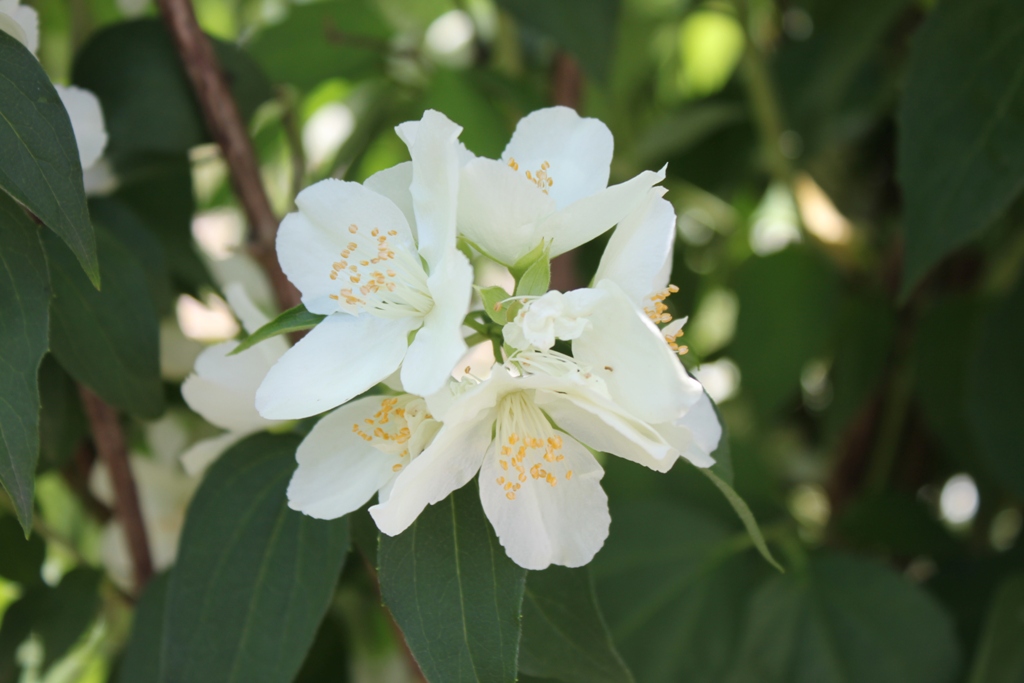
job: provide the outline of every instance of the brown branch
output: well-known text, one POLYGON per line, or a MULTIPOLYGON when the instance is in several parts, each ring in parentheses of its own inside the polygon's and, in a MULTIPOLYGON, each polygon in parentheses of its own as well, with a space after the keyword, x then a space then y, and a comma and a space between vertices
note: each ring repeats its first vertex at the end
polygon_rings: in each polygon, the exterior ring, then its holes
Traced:
MULTIPOLYGON (((554 59, 551 75, 551 99, 554 104, 569 107, 579 112, 582 96, 583 75, 578 62, 566 52, 559 52, 554 59)), ((570 291, 581 286, 578 269, 578 257, 575 249, 553 259, 551 265, 551 288, 560 291, 570 291)))
POLYGON ((114 514, 124 530, 132 560, 136 591, 140 593, 153 575, 153 565, 146 531, 143 520, 137 491, 129 463, 126 443, 117 411, 84 385, 79 385, 79 392, 86 415, 89 421, 97 453, 107 468, 114 489, 114 514))
POLYGON ((259 169, 250 138, 210 41, 200 28, 189 0, 158 0, 159 11, 172 37, 198 100, 210 133, 221 149, 229 169, 232 185, 253 230, 252 253, 261 263, 270 278, 280 305, 284 308, 290 308, 299 302, 298 292, 284 275, 276 258, 274 247, 278 223, 261 180, 259 169))

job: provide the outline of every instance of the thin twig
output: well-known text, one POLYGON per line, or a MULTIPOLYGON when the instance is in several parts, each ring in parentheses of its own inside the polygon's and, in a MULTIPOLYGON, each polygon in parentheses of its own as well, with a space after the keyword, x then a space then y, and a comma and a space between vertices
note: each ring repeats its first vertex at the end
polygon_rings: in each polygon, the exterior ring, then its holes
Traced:
MULTIPOLYGON (((578 62, 566 52, 559 52, 554 59, 551 75, 551 99, 554 104, 569 107, 579 112, 582 96, 583 75, 578 62)), ((551 265, 551 288, 560 291, 569 291, 581 287, 578 271, 578 260, 576 250, 572 250, 553 259, 551 265)))
POLYGON ((199 28, 190 0, 158 0, 159 11, 172 37, 198 100, 210 133, 219 145, 229 169, 232 185, 252 227, 254 239, 251 249, 270 277, 280 305, 286 309, 298 304, 298 292, 284 275, 276 258, 274 248, 278 222, 262 182, 254 150, 246 128, 209 39, 199 28))
POLYGON ((278 98, 282 106, 282 123, 289 148, 291 169, 291 195, 293 200, 302 189, 304 185, 307 162, 301 137, 299 123, 297 119, 295 98, 293 94, 282 88, 278 92, 278 98))
POLYGON ((137 490, 128 460, 127 446, 117 411, 84 385, 79 385, 79 392, 86 415, 89 421, 97 453, 107 468, 114 491, 114 513, 125 532, 133 565, 133 573, 136 590, 140 593, 153 575, 153 565, 146 530, 144 524, 137 490))

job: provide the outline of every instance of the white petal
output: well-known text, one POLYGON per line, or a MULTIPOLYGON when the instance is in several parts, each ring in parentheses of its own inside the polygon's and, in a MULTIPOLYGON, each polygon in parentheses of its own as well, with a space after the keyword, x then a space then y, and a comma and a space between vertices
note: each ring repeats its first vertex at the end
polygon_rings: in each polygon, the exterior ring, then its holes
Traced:
POLYGON ((363 182, 364 186, 391 200, 402 212, 409 224, 413 237, 416 238, 417 230, 412 195, 410 189, 413 177, 413 169, 412 162, 403 162, 391 167, 380 171, 372 175, 363 182))
POLYGON ((0 3, 0 30, 11 35, 20 42, 34 55, 38 52, 39 42, 39 25, 37 11, 31 7, 20 5, 16 0, 0 3))
POLYGON ((610 238, 602 256, 594 281, 598 282, 605 279, 613 281, 629 296, 633 303, 641 307, 647 303, 647 297, 667 287, 671 270, 676 224, 676 216, 672 205, 662 198, 666 190, 658 186, 648 191, 647 199, 617 226, 610 238))
POLYGON ((190 408, 212 424, 227 430, 249 432, 261 430, 276 424, 260 416, 255 407, 256 390, 277 359, 268 355, 265 349, 254 348, 234 356, 228 355, 238 344, 234 340, 205 348, 196 359, 195 374, 190 375, 181 386, 181 394, 190 408))
POLYGON ((554 200, 541 192, 530 182, 500 161, 478 158, 463 167, 460 178, 458 205, 458 231, 493 259, 506 265, 511 265, 538 245, 540 238, 537 228, 538 221, 555 210, 554 200))
POLYGON ((108 140, 102 109, 99 100, 91 91, 73 86, 54 85, 56 90, 69 116, 78 147, 82 169, 89 169, 102 155, 108 140))
POLYGON ((478 471, 492 439, 493 416, 488 412, 476 419, 451 422, 444 425, 430 446, 400 472, 386 501, 371 507, 369 511, 381 532, 393 536, 399 534, 412 524, 427 505, 434 504, 444 499, 453 491, 465 485, 478 471))
POLYGON ((703 393, 698 402, 673 424, 669 423, 655 426, 659 433, 680 452, 682 456, 698 467, 710 467, 716 460, 710 455, 718 446, 722 436, 722 428, 710 398, 703 393))
POLYGON ((302 190, 295 201, 301 212, 287 215, 279 228, 276 244, 278 257, 286 276, 301 291, 303 304, 313 313, 328 314, 339 310, 339 303, 330 297, 338 294, 339 282, 331 279, 332 264, 342 259, 341 254, 354 239, 348 227, 355 224, 359 230, 370 231, 377 228, 384 232, 395 231, 392 246, 414 252, 414 245, 409 226, 402 211, 389 199, 356 183, 327 179, 302 190))
POLYGON ((423 321, 423 325, 410 346, 402 367, 401 382, 407 392, 427 397, 443 388, 450 376, 452 371, 467 349, 462 333, 462 324, 470 304, 474 272, 468 260, 462 253, 452 249, 447 253, 447 258, 428 279, 428 286, 435 305, 423 321))
POLYGON ((605 402, 594 396, 589 397, 573 394, 564 395, 538 391, 536 395, 537 402, 558 427, 595 450, 612 454, 661 472, 668 471, 676 460, 677 452, 653 427, 626 414, 609 402, 605 402))
POLYGON ((180 461, 187 474, 191 476, 199 476, 226 451, 250 433, 229 431, 220 435, 198 441, 181 454, 180 461))
POLYGON ((602 234, 628 216, 644 199, 651 188, 665 178, 663 170, 658 172, 645 171, 628 181, 607 188, 597 193, 579 200, 545 219, 539 229, 540 234, 552 240, 551 255, 556 256, 583 244, 602 234))
MULTIPOLYGON (((247 333, 251 334, 271 320, 257 307, 243 286, 237 282, 233 282, 224 286, 224 293, 229 305, 247 333)), ((283 337, 275 337, 278 341, 283 341, 283 337)))
POLYGON ((261 415, 269 419, 297 419, 318 414, 342 404, 367 390, 392 373, 402 361, 407 348, 407 335, 418 321, 410 319, 382 319, 368 314, 353 316, 339 313, 329 316, 314 328, 282 357, 271 369, 256 394, 256 405, 261 415))
POLYGON ((413 176, 410 189, 415 210, 419 251, 433 273, 449 251, 456 249, 456 209, 460 170, 458 137, 463 129, 438 111, 426 110, 420 121, 403 124, 396 129, 399 135, 408 146, 412 160, 413 176))
POLYGON ((520 174, 530 171, 534 176, 546 161, 550 165, 545 171, 554 182, 545 188, 560 210, 576 201, 599 192, 607 187, 614 146, 613 137, 606 125, 598 119, 582 118, 571 108, 558 106, 535 111, 520 120, 510 141, 502 155, 502 161, 508 163, 513 158, 518 165, 520 174))
POLYGON ((255 389, 249 392, 241 391, 211 381, 197 375, 190 375, 181 386, 181 394, 191 409, 213 425, 231 431, 258 431, 270 426, 274 423, 261 417, 255 408, 255 389))
POLYGON ((353 424, 360 424, 380 409, 380 396, 373 396, 352 401, 322 418, 300 444, 296 454, 298 466, 287 489, 289 507, 317 519, 335 519, 358 509, 394 476, 393 466, 402 462, 399 457, 386 454, 366 442, 353 431, 353 424))
POLYGON ((613 400, 638 418, 652 424, 673 421, 685 413, 703 393, 700 383, 688 376, 678 358, 669 348, 663 336, 650 320, 632 304, 621 288, 609 281, 601 281, 596 287, 608 294, 606 300, 596 307, 590 319, 591 327, 573 342, 573 355, 580 363, 590 366, 594 374, 605 380, 613 400))
POLYGON ((604 472, 592 455, 570 436, 562 434, 564 461, 543 463, 545 470, 554 475, 555 486, 544 480, 530 477, 514 492, 506 490, 508 472, 499 467, 499 458, 495 449, 488 453, 480 470, 480 494, 482 506, 508 556, 519 565, 529 570, 542 570, 552 564, 574 567, 586 565, 602 546, 608 534, 610 521, 607 498, 599 482, 604 472))

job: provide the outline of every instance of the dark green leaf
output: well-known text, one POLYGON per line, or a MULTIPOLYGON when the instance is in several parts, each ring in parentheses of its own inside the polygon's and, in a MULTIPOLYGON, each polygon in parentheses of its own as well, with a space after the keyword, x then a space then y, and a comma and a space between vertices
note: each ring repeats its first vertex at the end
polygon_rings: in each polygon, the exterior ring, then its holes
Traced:
MULTIPOLYGON (((185 153, 191 147, 209 140, 201 113, 184 70, 166 27, 158 19, 143 19, 113 24, 95 33, 78 54, 74 65, 73 82, 96 93, 102 105, 110 138, 108 153, 115 159, 142 152, 185 153)), ((271 96, 269 84, 254 62, 237 47, 214 39, 214 47, 244 120, 248 120, 258 105, 271 96)))
POLYGON ((878 494, 866 495, 851 502, 844 508, 836 526, 845 541, 851 541, 859 547, 876 552, 886 552, 905 557, 922 556, 939 557, 952 555, 957 549, 956 543, 925 503, 911 495, 889 491, 878 494))
POLYGON ((1018 574, 1005 579, 991 603, 988 619, 972 669, 969 683, 1019 683, 1024 680, 1024 648, 1020 647, 1024 639, 1024 575, 1018 574))
POLYGON ((396 537, 382 535, 378 555, 381 588, 385 604, 389 607, 423 673, 431 683, 498 683, 515 681, 520 637, 520 616, 526 572, 507 557, 483 512, 476 484, 470 483, 441 502, 425 509, 411 527, 396 537))
POLYGON ((127 204, 108 197, 90 200, 90 209, 94 223, 102 226, 139 260, 145 265, 144 272, 147 279, 148 289, 156 309, 161 316, 172 312, 173 302, 173 294, 168 263, 161 242, 142 219, 127 204))
POLYGON ((999 217, 1024 186, 1024 131, 1019 124, 1024 108, 1024 14, 1017 3, 1007 0, 947 0, 940 2, 914 40, 899 116, 900 130, 898 168, 906 205, 903 295, 908 295, 929 269, 950 252, 978 235, 999 217))
POLYGON ((353 667, 350 660, 348 639, 339 619, 329 612, 322 622, 313 643, 300 671, 296 677, 294 683, 345 683, 350 680, 349 672, 353 667))
POLYGON ((603 81, 607 78, 614 53, 620 5, 620 0, 563 0, 559 2, 545 2, 541 0, 499 0, 498 5, 508 11, 522 23, 533 28, 550 38, 577 58, 585 71, 598 80, 603 81))
POLYGON ((968 417, 979 449, 990 470, 1003 485, 1020 497, 1024 497, 1024 424, 1020 417, 1024 412, 1024 357, 1020 354, 1024 340, 1024 277, 1014 291, 990 311, 981 322, 980 337, 971 357, 967 381, 968 417))
POLYGON ((0 30, 0 160, 0 187, 35 214, 40 220, 63 239, 75 254, 93 285, 100 285, 95 238, 89 219, 76 140, 66 111, 48 77, 35 57, 10 35, 0 30))
POLYGON ((190 162, 185 154, 168 156, 158 155, 135 156, 129 161, 120 161, 117 172, 122 184, 112 199, 128 205, 161 242, 171 274, 180 290, 195 293, 203 286, 213 286, 213 282, 195 247, 191 233, 192 216, 195 211, 190 162))
POLYGON ((805 247, 794 246, 772 256, 751 258, 740 270, 736 285, 740 306, 735 337, 730 349, 741 371, 743 391, 751 397, 763 417, 769 417, 798 394, 800 374, 806 362, 824 353, 831 335, 838 293, 836 275, 827 265, 805 247))
POLYGON ((72 268, 69 257, 53 239, 44 239, 50 263, 54 294, 51 310, 52 320, 51 349, 61 365, 79 382, 88 386, 106 401, 133 415, 144 418, 156 418, 163 410, 163 391, 159 370, 158 345, 158 318, 147 289, 146 267, 122 244, 101 227, 96 228, 104 285, 102 292, 87 287, 81 275, 72 268))
POLYGON ((282 21, 259 32, 247 45, 248 52, 258 61, 273 82, 289 83, 303 89, 309 89, 329 78, 359 79, 382 71, 389 48, 390 30, 373 3, 365 0, 332 0, 323 2, 292 6, 282 21))
POLYGON ((18 522, 12 517, 5 515, 0 517, 0 546, 3 550, 0 554, 0 576, 20 584, 25 588, 29 588, 42 582, 41 569, 45 557, 46 549, 45 543, 37 534, 26 540, 23 531, 18 522))
POLYGON ((913 583, 882 566, 856 557, 837 554, 826 554, 812 557, 806 570, 772 578, 760 588, 750 604, 742 645, 727 683, 790 683, 794 681, 813 681, 817 683, 945 683, 955 680, 959 666, 958 646, 952 623, 939 604, 913 583))
MULTIPOLYGON (((10 198, 0 192, 0 398, 0 482, 11 497, 26 535, 32 525, 34 478, 39 452, 39 422, 40 400, 37 372, 48 345, 50 287, 39 230, 23 210, 10 198)), ((57 245, 71 261, 71 255, 63 246, 57 245)), ((77 275, 82 277, 78 266, 72 263, 77 275)), ((87 282, 86 289, 96 293, 87 282)))
POLYGON ((766 561, 781 572, 785 571, 771 554, 756 520, 747 504, 730 485, 717 476, 711 469, 700 469, 701 473, 708 477, 721 492, 732 507, 742 522, 754 546, 766 561))
POLYGON ((164 573, 154 578, 147 584, 143 593, 135 608, 131 633, 122 656, 115 680, 119 683, 132 683, 146 681, 158 681, 161 662, 161 651, 166 609, 167 590, 169 582, 169 573, 164 573))
POLYGON ((612 521, 610 537, 591 565, 599 602, 617 647, 639 681, 646 683, 676 683, 683 681, 720 682, 731 663, 739 637, 739 628, 746 603, 758 583, 775 572, 753 552, 742 552, 746 538, 710 516, 679 503, 649 498, 612 507, 612 521))
POLYGON ((251 347, 260 342, 278 335, 311 329, 323 320, 326 316, 309 312, 304 305, 301 304, 285 311, 250 335, 244 338, 229 355, 234 355, 251 347))
POLYGON ((523 609, 523 627, 519 663, 520 671, 530 675, 560 680, 569 683, 633 683, 632 675, 615 648, 597 603, 589 571, 585 568, 571 569, 554 566, 542 571, 528 573, 523 609))
POLYGON ((46 354, 38 372, 41 402, 40 423, 40 470, 63 467, 71 458, 76 450, 89 433, 88 423, 81 406, 80 398, 74 381, 60 366, 52 354, 46 354))
POLYGON ((165 613, 161 681, 284 683, 291 681, 299 670, 329 604, 349 546, 348 518, 330 521, 316 520, 289 509, 285 492, 294 467, 299 437, 259 434, 236 444, 210 468, 189 508, 180 544, 180 553, 170 579, 166 603, 175 607, 165 613))

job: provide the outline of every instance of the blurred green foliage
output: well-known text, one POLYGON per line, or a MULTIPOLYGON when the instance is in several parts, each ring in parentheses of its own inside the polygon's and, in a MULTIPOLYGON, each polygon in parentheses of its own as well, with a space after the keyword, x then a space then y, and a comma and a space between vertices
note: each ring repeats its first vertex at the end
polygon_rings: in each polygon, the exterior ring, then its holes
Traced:
MULTIPOLYGON (((290 564, 281 546, 252 549, 281 523, 302 552, 327 551, 302 535, 328 532, 284 507, 286 457, 273 449, 287 437, 259 437, 266 482, 247 479, 243 451, 220 462, 189 511, 181 563, 134 603, 98 571, 109 508, 88 486, 93 463, 73 377, 125 411, 133 450, 160 459, 153 418, 183 410, 175 378, 160 371, 158 319, 169 320, 181 294, 208 296, 222 283, 224 264, 196 247, 193 219, 239 208, 171 43, 148 0, 37 0, 42 29, 40 64, 55 82, 76 82, 100 96, 110 135, 108 158, 120 182, 116 192, 88 204, 94 227, 48 219, 46 201, 12 186, 12 160, 40 157, 0 130, 0 185, 78 250, 41 231, 50 275, 52 332, 40 375, 42 442, 33 528, 30 492, 9 483, 36 463, 13 458, 9 415, 0 407, 0 476, 14 501, 0 493, 0 681, 301 680, 411 680, 408 652, 377 593, 376 574, 399 577, 383 595, 430 680, 514 680, 518 661, 523 680, 681 682, 1010 683, 1024 676, 1020 646, 1024 545, 1020 539, 1024 478, 1024 203, 1023 8, 1018 0, 777 0, 318 0, 194 0, 199 22, 211 36, 250 131, 275 211, 287 213, 297 190, 328 176, 358 181, 408 158, 393 126, 435 107, 466 128, 461 138, 472 152, 497 157, 521 115, 558 102, 605 121, 616 137, 613 182, 668 163, 666 185, 679 218, 670 312, 689 317, 684 362, 714 397, 727 432, 719 473, 745 498, 786 572, 781 576, 760 558, 732 509, 708 480, 683 464, 664 476, 612 458, 604 464, 613 520, 608 543, 589 568, 527 575, 488 556, 445 545, 446 563, 419 568, 406 565, 408 537, 378 541, 364 511, 351 520, 355 548, 339 570, 348 531, 332 530, 328 567, 290 564), (428 614, 451 614, 449 597, 463 590, 491 596, 492 615, 462 611, 458 619, 410 624, 428 614), (232 555, 229 501, 266 507, 243 524, 252 544, 232 555), (231 605, 276 604, 274 615, 239 624, 231 605), (170 633, 189 635, 175 664, 155 666, 170 633), (95 231, 103 289, 92 289, 75 256, 88 266, 95 231), (266 571, 237 582, 209 569, 218 562, 266 571), (519 632, 514 613, 526 590, 518 651, 498 648, 519 632), (288 660, 256 666, 285 645, 288 660), (230 649, 238 667, 217 668, 230 649), (25 542, 14 515, 36 534, 25 542)), ((552 282, 584 287, 596 269, 601 240, 552 264, 552 282)), ((29 370, 47 345, 15 349, 6 305, 0 309, 0 362, 29 370)), ((439 543, 480 521, 471 511, 437 520, 425 512, 423 533, 439 543)), ((7 219, 9 197, 0 194, 0 264, 10 261, 15 233, 36 238, 24 220, 7 219)), ((17 102, 0 97, 0 115, 47 116, 44 100, 17 102)), ((28 280, 0 280, 0 302, 15 300, 28 280)), ((28 60, 18 67, 43 82, 41 71, 28 60)), ((188 440, 207 435, 186 420, 188 440)))

